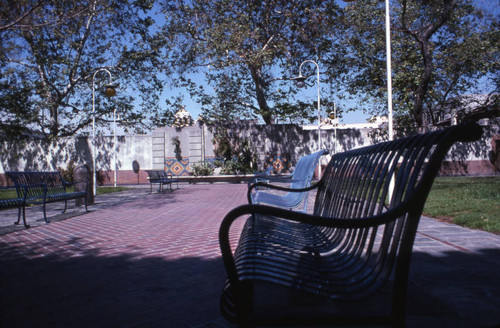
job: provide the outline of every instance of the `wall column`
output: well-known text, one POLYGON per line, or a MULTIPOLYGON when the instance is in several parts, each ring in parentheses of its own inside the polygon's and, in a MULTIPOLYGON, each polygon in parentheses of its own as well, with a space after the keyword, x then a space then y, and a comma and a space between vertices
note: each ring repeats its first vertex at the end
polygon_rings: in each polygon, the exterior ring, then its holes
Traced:
POLYGON ((165 151, 166 147, 165 142, 165 131, 156 131, 152 133, 152 170, 165 170, 165 151))

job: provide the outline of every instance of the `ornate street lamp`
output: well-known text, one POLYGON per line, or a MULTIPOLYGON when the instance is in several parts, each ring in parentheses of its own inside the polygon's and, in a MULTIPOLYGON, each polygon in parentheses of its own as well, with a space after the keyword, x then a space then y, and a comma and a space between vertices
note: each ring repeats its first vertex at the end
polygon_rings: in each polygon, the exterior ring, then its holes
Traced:
MULTIPOLYGON (((303 64, 308 63, 312 63, 316 66, 317 72, 317 101, 318 123, 318 151, 321 150, 321 132, 320 128, 321 122, 320 96, 320 72, 318 63, 313 60, 307 60, 302 62, 299 68, 299 76, 294 78, 293 79, 297 87, 301 88, 305 87, 305 80, 308 78, 303 76, 301 72, 303 64)), ((318 178, 321 178, 321 161, 319 164, 318 178)))
POLYGON ((109 83, 105 87, 104 94, 108 97, 112 97, 116 95, 116 86, 112 82, 112 76, 109 70, 105 68, 101 68, 96 71, 93 75, 92 82, 92 139, 93 143, 92 147, 93 167, 93 194, 95 197, 97 193, 96 180, 96 154, 95 131, 95 77, 99 72, 103 71, 108 73, 109 77, 109 83))

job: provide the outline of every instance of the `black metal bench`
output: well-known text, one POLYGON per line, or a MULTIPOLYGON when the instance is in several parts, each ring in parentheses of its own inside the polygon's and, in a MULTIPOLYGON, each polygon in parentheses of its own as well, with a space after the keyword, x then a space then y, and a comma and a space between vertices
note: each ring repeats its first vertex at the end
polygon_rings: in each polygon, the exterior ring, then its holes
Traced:
POLYGON ((481 129, 478 125, 468 124, 388 142, 333 155, 321 180, 309 189, 317 189, 313 214, 295 212, 275 207, 259 205, 245 205, 235 208, 224 218, 219 231, 220 246, 228 278, 221 299, 221 310, 225 317, 241 326, 304 325, 390 325, 401 328, 405 322, 405 306, 409 267, 415 235, 427 196, 444 157, 452 144, 458 141, 473 141, 480 137, 481 129), (237 218, 246 218, 237 247, 231 244, 230 227, 237 218))
POLYGON ((153 184, 159 184, 159 187, 158 192, 164 192, 163 187, 165 184, 169 186, 171 192, 172 190, 173 192, 172 185, 174 183, 176 183, 178 189, 178 184, 179 180, 178 178, 174 178, 173 175, 161 170, 146 170, 150 184, 150 193, 152 193, 152 188, 153 184))
MULTIPOLYGON (((88 211, 87 204, 87 188, 82 191, 69 191, 65 188, 72 186, 72 184, 64 180, 59 171, 49 172, 33 172, 28 171, 24 172, 6 172, 6 174, 13 182, 17 192, 18 198, 23 198, 23 202, 21 205, 23 208, 23 221, 25 226, 30 227, 26 223, 24 211, 24 206, 41 204, 43 207, 44 222, 48 223, 46 212, 46 204, 55 202, 64 201, 65 205, 64 209, 61 213, 66 213, 68 200, 83 198, 86 212, 88 211)), ((20 213, 18 218, 17 225, 20 221, 20 213)))

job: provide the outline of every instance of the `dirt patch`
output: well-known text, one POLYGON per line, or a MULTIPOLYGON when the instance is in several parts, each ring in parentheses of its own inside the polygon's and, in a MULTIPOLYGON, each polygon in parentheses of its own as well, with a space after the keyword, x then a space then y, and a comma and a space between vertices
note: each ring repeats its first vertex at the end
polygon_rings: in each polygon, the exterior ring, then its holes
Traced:
POLYGON ((453 224, 454 218, 450 217, 443 216, 439 216, 434 218, 435 219, 442 222, 449 223, 453 224))

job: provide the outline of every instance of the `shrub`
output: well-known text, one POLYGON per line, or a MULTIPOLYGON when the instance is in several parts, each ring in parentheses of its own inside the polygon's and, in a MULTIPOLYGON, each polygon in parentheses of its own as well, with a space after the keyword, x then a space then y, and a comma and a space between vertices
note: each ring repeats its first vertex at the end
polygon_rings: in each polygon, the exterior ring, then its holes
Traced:
POLYGON ((191 166, 192 171, 192 175, 197 176, 209 176, 214 174, 214 169, 210 164, 206 163, 196 163, 191 166))
POLYGON ((66 169, 59 167, 58 170, 65 181, 72 183, 73 181, 73 172, 76 166, 75 165, 74 161, 71 160, 68 165, 66 169))

